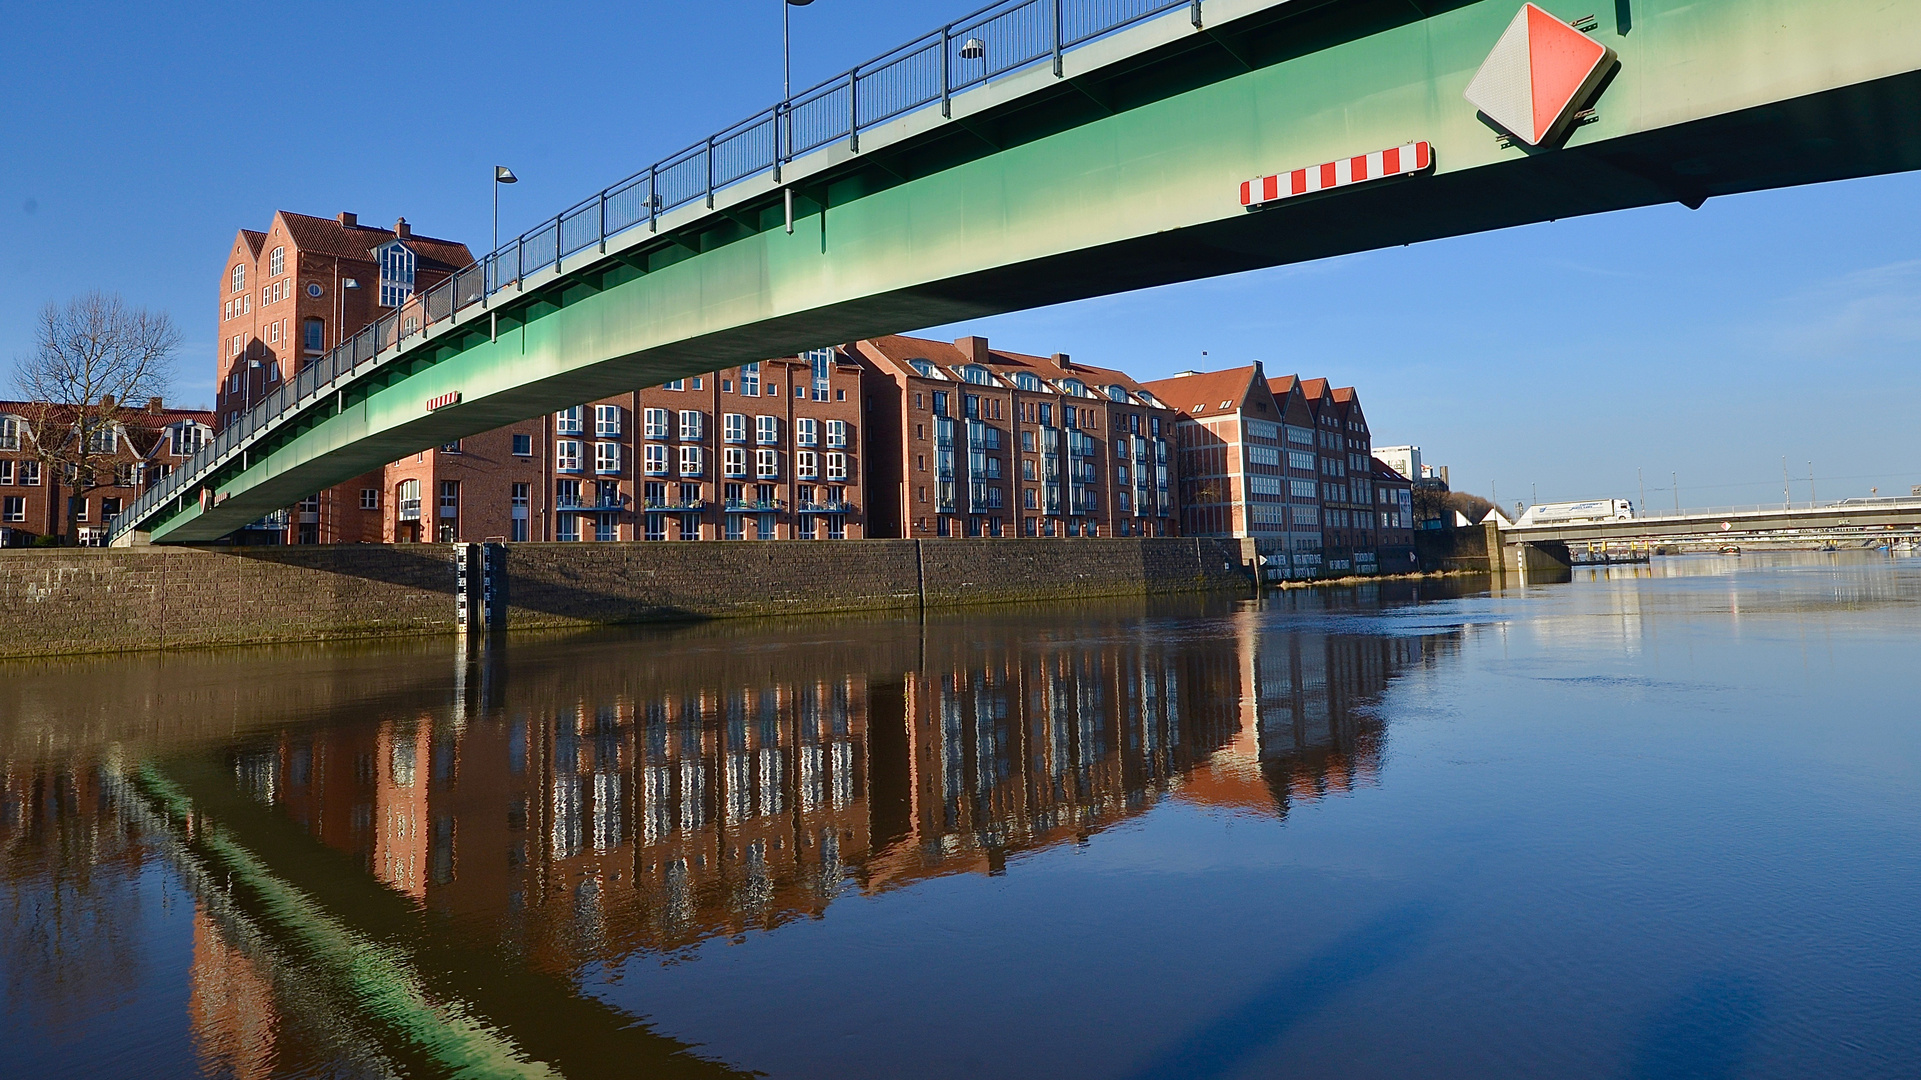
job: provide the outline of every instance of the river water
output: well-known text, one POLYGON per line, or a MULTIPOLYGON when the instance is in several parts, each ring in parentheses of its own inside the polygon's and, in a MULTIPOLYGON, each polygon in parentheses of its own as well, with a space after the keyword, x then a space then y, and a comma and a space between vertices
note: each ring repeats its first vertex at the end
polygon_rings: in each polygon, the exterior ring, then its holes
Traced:
POLYGON ((0 1074, 9 1076, 1544 1077, 1912 1077, 1921 1072, 1921 559, 1814 554, 1687 558, 1577 573, 1574 583, 1491 591, 1456 582, 1291 592, 1264 600, 980 611, 916 619, 717 624, 505 639, 466 651, 445 640, 216 651, 0 666, 0 982, 0 1074))

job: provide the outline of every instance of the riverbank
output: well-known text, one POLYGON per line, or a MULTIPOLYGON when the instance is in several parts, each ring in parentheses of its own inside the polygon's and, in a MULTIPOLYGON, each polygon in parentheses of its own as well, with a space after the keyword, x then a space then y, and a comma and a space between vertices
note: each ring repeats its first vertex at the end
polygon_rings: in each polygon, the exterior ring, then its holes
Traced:
POLYGON ((481 592, 491 591, 490 626, 503 630, 852 612, 885 612, 1017 603, 1053 603, 1090 598, 1218 593, 1249 595, 1252 587, 1233 541, 1165 538, 1061 540, 987 539, 667 543, 535 543, 466 547, 477 559, 472 599, 458 591, 455 545, 303 547, 156 547, 123 549, 19 549, 0 553, 0 658, 459 632, 462 602, 479 619, 481 592))

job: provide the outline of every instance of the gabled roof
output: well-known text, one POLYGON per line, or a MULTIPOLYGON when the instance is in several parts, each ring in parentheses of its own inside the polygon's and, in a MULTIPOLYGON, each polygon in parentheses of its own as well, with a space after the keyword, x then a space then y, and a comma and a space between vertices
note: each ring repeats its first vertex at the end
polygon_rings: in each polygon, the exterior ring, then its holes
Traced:
MULTIPOLYGON (((1070 360, 1066 368, 1051 358, 988 348, 985 366, 999 379, 1024 372, 1056 385, 1073 378, 1095 393, 1116 384, 1131 395, 1153 391, 1165 406, 1175 404, 1123 372, 1070 360)), ((903 372, 911 360, 924 359, 942 369, 951 378, 960 383, 959 370, 974 363, 973 355, 956 344, 899 335, 890 335, 854 343, 853 350, 876 361, 888 362, 903 372)))
POLYGON ((1237 368, 1179 376, 1146 384, 1146 389, 1172 408, 1194 417, 1206 417, 1225 414, 1244 408, 1261 372, 1259 365, 1249 365, 1237 368))
POLYGON ((1378 480, 1407 484, 1411 483, 1411 479, 1403 476, 1400 472, 1377 457, 1371 457, 1373 476, 1378 480))
MULTIPOLYGON (((182 421, 192 421, 211 428, 215 418, 214 413, 207 410, 164 408, 158 410, 130 407, 122 410, 116 419, 126 433, 129 442, 143 458, 152 456, 167 428, 182 421)), ((69 407, 15 400, 0 400, 0 416, 11 415, 24 417, 30 422, 61 422, 71 426, 73 410, 69 407)))
POLYGON ((242 228, 238 232, 239 238, 246 246, 251 256, 257 260, 262 251, 267 234, 242 228))
POLYGON ((1277 398, 1292 392, 1301 382, 1297 374, 1270 378, 1268 382, 1270 390, 1277 398))
MULTIPOLYGON (((335 256, 340 258, 371 261, 373 249, 398 235, 391 230, 359 224, 343 225, 335 218, 320 218, 282 210, 276 216, 292 242, 301 252, 335 256)), ((414 233, 402 241, 416 254, 422 265, 435 269, 454 270, 470 265, 475 260, 465 244, 414 233)))

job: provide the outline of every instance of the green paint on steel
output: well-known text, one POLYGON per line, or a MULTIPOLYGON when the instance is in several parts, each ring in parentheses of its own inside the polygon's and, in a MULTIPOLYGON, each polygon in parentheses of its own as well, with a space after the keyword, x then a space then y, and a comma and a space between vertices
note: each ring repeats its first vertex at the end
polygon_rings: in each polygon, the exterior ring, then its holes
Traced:
POLYGON ((1100 94, 1056 89, 993 121, 1013 144, 988 154, 954 149, 981 136, 947 126, 895 154, 888 171, 860 157, 801 201, 802 218, 791 236, 762 213, 760 231, 721 216, 671 249, 636 248, 567 270, 566 279, 503 314, 498 341, 467 328, 418 348, 415 370, 392 376, 217 480, 217 507, 182 513, 152 528, 154 539, 214 540, 267 511, 426 447, 595 398, 798 349, 1099 294, 1554 218, 1921 166, 1921 136, 1907 120, 1921 102, 1921 5, 1862 0, 1629 0, 1631 27, 1604 11, 1595 33, 1622 57, 1592 119, 1554 151, 1505 145, 1461 95, 1519 0, 1479 0, 1418 18, 1402 0, 1339 0, 1288 15, 1286 4, 1250 16, 1234 51, 1213 44, 1238 28, 1222 24, 1107 80, 1113 97, 1145 96, 1113 114, 1087 105, 1100 94), (1435 174, 1248 214, 1237 203, 1240 180, 1418 140, 1436 145, 1435 174), (426 400, 454 390, 461 403, 426 414, 426 400), (954 161, 921 175, 915 160, 954 161))
MULTIPOLYGON (((279 880, 253 854, 224 836, 217 826, 203 822, 186 837, 190 849, 200 854, 219 877, 249 894, 251 912, 270 926, 275 936, 294 942, 305 965, 331 985, 333 998, 365 1022, 447 1075, 459 1077, 547 1077, 559 1075, 543 1063, 528 1059, 509 1039, 470 1015, 459 1002, 430 1000, 410 966, 394 951, 365 938, 328 915, 300 891, 279 880)), ((155 768, 145 764, 134 770, 133 785, 169 825, 180 829, 194 819, 194 802, 155 768)))

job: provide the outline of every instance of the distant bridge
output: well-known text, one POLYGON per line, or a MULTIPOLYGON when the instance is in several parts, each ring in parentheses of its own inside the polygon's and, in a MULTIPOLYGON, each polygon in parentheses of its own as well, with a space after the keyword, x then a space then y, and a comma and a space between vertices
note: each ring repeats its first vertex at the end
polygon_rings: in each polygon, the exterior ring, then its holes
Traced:
POLYGON ((1857 538, 1877 532, 1892 538, 1921 529, 1921 498, 1858 500, 1821 506, 1694 510, 1625 520, 1509 527, 1498 530, 1503 545, 1598 542, 1619 542, 1748 537, 1802 533, 1814 540, 1857 538))
MULTIPOLYGON (((1003 0, 696 144, 565 210, 313 363, 116 518, 113 540, 215 541, 274 510, 411 453, 599 397, 808 348, 1133 289, 1578 215, 1921 168, 1921 4, 1908 0, 1546 0, 1555 10, 1515 22, 1521 0, 1003 0), (1613 57, 1562 80, 1521 65, 1539 29, 1544 66, 1611 49, 1613 57), (1502 125, 1465 100, 1472 80, 1502 125)), ((1506 298, 1485 297, 1495 319, 1506 298)))

